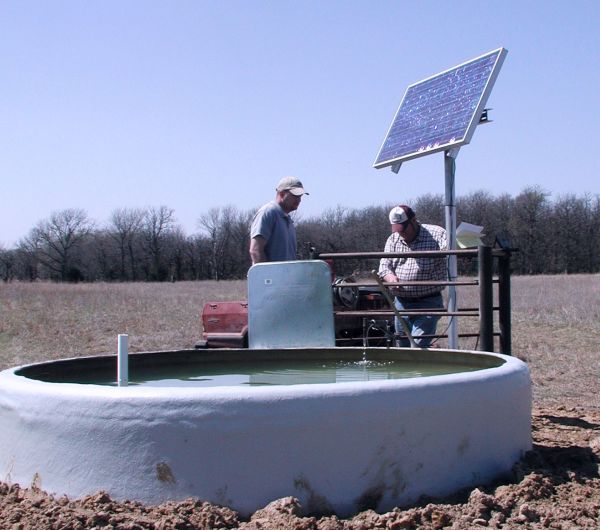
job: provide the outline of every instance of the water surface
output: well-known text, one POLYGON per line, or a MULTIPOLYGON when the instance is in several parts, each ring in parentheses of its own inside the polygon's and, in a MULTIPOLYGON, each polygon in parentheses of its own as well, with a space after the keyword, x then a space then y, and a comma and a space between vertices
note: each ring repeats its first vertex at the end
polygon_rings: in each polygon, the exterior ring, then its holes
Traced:
MULTIPOLYGON (((254 386, 335 383, 410 378, 466 372, 480 369, 483 367, 457 363, 437 363, 400 360, 372 361, 319 361, 315 360, 297 361, 266 361, 211 363, 154 368, 139 368, 129 372, 129 385, 172 387, 254 386)), ((114 381, 98 379, 78 382, 115 385, 114 381)))

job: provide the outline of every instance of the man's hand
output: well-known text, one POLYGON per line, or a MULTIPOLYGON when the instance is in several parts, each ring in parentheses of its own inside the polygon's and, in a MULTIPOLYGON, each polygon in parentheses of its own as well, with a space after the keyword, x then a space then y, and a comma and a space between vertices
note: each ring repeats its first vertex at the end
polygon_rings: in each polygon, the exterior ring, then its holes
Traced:
MULTIPOLYGON (((388 273, 383 277, 383 281, 387 283, 396 283, 400 281, 398 277, 393 273, 388 273)), ((402 287, 398 286, 400 287, 388 287, 390 291, 390 292, 396 296, 400 295, 402 288, 402 287)))

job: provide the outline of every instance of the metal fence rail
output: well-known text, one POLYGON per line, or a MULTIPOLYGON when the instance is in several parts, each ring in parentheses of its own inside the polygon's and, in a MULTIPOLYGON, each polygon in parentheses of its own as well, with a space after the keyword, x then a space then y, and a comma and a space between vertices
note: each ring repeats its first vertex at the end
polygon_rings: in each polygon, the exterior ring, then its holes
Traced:
MULTIPOLYGON (((479 337, 478 346, 481 351, 494 351, 494 338, 499 337, 500 353, 512 355, 511 324, 510 261, 512 252, 508 249, 496 248, 482 245, 475 249, 409 252, 403 253, 368 252, 318 253, 311 248, 311 258, 325 260, 364 259, 379 259, 385 257, 412 257, 445 258, 452 255, 476 260, 478 272, 477 279, 450 281, 410 281, 393 283, 383 282, 384 286, 432 285, 447 286, 479 286, 479 305, 477 309, 450 311, 438 310, 400 311, 402 315, 433 314, 451 317, 479 317, 479 333, 459 334, 459 337, 479 337), (498 306, 493 306, 494 286, 496 284, 498 293, 498 306), (498 312, 498 331, 494 330, 494 311, 498 312), (497 263, 497 274, 494 278, 494 259, 497 263)), ((394 311, 376 310, 365 310, 361 311, 340 311, 335 313, 356 316, 373 317, 394 316, 394 311)), ((372 287, 380 289, 377 283, 361 282, 340 282, 337 287, 372 287)), ((448 337, 443 334, 431 337, 448 337)))

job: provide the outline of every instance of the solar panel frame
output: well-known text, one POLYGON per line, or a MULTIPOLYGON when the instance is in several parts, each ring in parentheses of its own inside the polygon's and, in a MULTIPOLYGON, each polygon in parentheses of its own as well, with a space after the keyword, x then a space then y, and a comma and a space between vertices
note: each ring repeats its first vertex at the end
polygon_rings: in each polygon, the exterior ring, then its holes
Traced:
POLYGON ((478 124, 494 84, 507 53, 506 48, 499 48, 453 67, 408 86, 377 155, 372 167, 379 169, 389 166, 399 166, 402 162, 441 151, 455 149, 469 143, 478 124))

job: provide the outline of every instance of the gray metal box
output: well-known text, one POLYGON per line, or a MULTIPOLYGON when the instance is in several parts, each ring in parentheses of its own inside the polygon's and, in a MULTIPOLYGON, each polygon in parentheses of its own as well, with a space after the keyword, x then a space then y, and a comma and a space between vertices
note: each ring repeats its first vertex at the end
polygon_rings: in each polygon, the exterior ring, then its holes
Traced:
POLYGON ((335 337, 330 267, 324 262, 319 260, 260 263, 251 267, 248 273, 248 336, 250 348, 335 347, 335 337))

